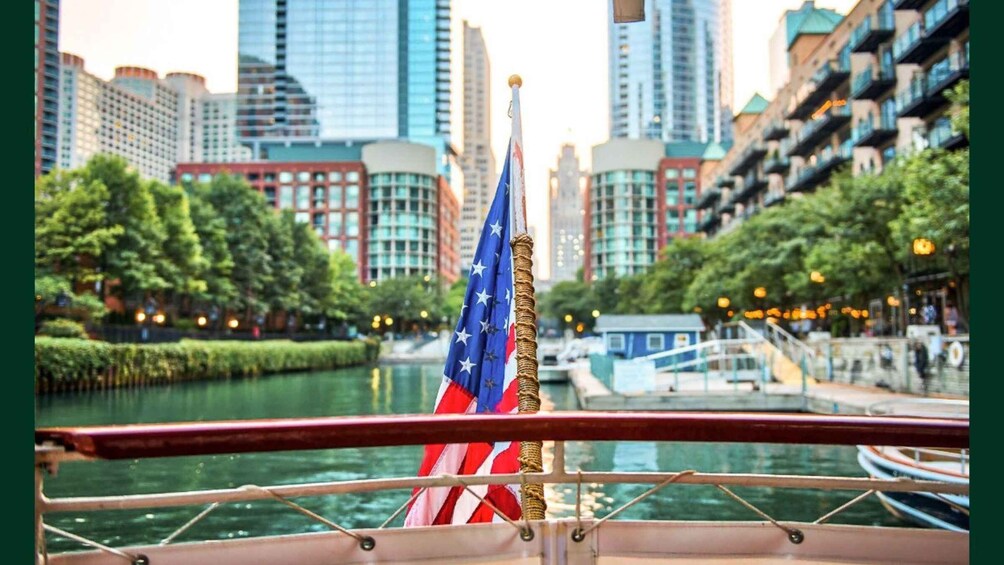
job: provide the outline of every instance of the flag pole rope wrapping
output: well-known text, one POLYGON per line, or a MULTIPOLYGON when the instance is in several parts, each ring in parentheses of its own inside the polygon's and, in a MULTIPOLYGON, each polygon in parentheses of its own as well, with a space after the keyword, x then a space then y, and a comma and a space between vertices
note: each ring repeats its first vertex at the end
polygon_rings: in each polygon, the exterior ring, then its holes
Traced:
MULTIPOLYGON (((533 239, 527 234, 521 233, 512 238, 515 312, 516 351, 519 413, 537 413, 540 408, 539 383, 537 371, 535 307, 532 268, 533 239)), ((542 483, 531 483, 522 485, 521 499, 524 518, 536 520, 544 519, 546 508, 542 483)), ((521 472, 542 472, 542 441, 523 441, 520 445, 519 459, 521 472)))

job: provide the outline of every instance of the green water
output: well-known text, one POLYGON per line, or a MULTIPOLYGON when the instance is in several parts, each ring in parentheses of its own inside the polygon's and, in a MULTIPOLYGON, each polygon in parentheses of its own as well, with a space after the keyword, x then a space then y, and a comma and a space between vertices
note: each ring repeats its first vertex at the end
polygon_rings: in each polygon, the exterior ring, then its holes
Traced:
MULTIPOLYGON (((44 396, 36 398, 36 426, 115 424, 181 421, 382 414, 411 414, 431 411, 441 379, 441 366, 392 366, 270 376, 256 379, 191 383, 138 390, 116 390, 44 396)), ((62 463, 56 477, 45 477, 45 493, 51 497, 115 495, 239 487, 247 484, 270 485, 414 475, 421 456, 421 446, 330 450, 118 461, 62 463)), ((854 447, 731 444, 628 442, 570 442, 565 449, 568 469, 637 471, 694 469, 704 472, 736 472, 862 476, 854 447)), ((201 511, 200 507, 47 515, 47 523, 113 546, 158 542, 201 511)), ((323 526, 276 501, 222 505, 177 540, 213 539, 326 530, 323 526)), ((625 519, 758 520, 756 515, 710 486, 671 485, 620 514, 625 519)), ((378 526, 409 498, 409 491, 386 492, 297 499, 300 504, 348 528, 378 526)), ((858 493, 737 487, 735 491, 779 520, 812 521, 858 493)), ((583 510, 601 517, 648 488, 643 485, 583 485, 583 510)), ((904 526, 872 497, 833 519, 834 523, 904 526)), ((574 516, 575 484, 548 491, 550 515, 574 516)), ((571 386, 542 385, 545 407, 549 401, 555 410, 573 410, 578 407, 571 386)), ((78 543, 51 536, 47 544, 52 552, 81 549, 78 543)))

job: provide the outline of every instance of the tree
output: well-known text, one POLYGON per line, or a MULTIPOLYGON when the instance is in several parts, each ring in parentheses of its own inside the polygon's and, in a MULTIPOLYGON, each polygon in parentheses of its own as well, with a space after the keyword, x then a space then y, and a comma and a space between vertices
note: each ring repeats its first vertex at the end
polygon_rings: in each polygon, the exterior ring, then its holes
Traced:
POLYGON ((951 118, 953 130, 957 131, 963 134, 968 141, 969 137, 969 80, 962 80, 947 94, 947 98, 952 102, 952 116, 951 118))
POLYGON ((163 263, 167 260, 163 251, 167 236, 159 216, 151 193, 136 171, 131 168, 123 158, 109 155, 96 155, 78 172, 81 183, 90 187, 98 183, 102 184, 109 190, 106 202, 106 227, 113 229, 118 225, 123 231, 104 251, 100 267, 109 280, 119 280, 112 292, 124 298, 167 289, 171 284, 160 274, 168 270, 163 263))
POLYGON ((190 214, 189 198, 181 187, 165 185, 157 181, 149 181, 147 185, 153 197, 157 212, 163 225, 166 235, 163 251, 166 261, 161 263, 163 270, 161 275, 169 284, 173 294, 187 295, 206 292, 207 284, 203 277, 209 267, 209 263, 204 256, 201 243, 190 214))
POLYGON ((539 308, 542 317, 554 319, 565 324, 565 315, 571 315, 573 322, 582 322, 588 325, 592 324, 592 310, 598 308, 595 304, 595 299, 590 291, 590 287, 582 281, 563 281, 555 284, 550 291, 541 295, 539 301, 539 308))
POLYGON ((269 258, 271 276, 264 291, 265 299, 272 310, 291 312, 298 310, 302 306, 301 282, 304 269, 295 256, 294 233, 296 224, 293 213, 287 209, 276 215, 269 215, 265 223, 267 239, 267 254, 269 258))
POLYGON ((902 263, 920 259, 912 257, 912 241, 922 237, 934 242, 937 254, 932 259, 941 261, 942 268, 947 268, 954 279, 960 279, 955 289, 958 309, 964 318, 968 320, 969 226, 969 149, 957 151, 928 150, 904 159, 899 165, 897 174, 901 177, 904 201, 901 214, 890 222, 891 236, 898 257, 902 263))
POLYGON ((233 304, 237 296, 237 290, 230 278, 234 268, 234 263, 228 246, 226 221, 218 213, 209 200, 210 186, 206 185, 186 186, 186 191, 189 197, 189 213, 199 239, 206 265, 206 269, 201 274, 206 284, 205 289, 197 294, 198 299, 207 303, 227 307, 233 304))
POLYGON ((375 287, 368 287, 368 305, 371 314, 381 316, 382 318, 391 317, 398 329, 403 330, 409 322, 417 322, 422 320, 420 312, 424 310, 428 313, 439 311, 442 306, 436 302, 432 286, 419 276, 393 278, 380 281, 375 287))
POLYGON ((331 253, 328 259, 328 264, 330 284, 328 297, 325 301, 325 312, 328 317, 340 321, 355 320, 366 315, 369 311, 367 302, 368 296, 366 290, 359 282, 356 265, 349 254, 339 250, 331 253))
POLYGON ((330 295, 332 283, 329 254, 324 244, 319 238, 312 227, 305 223, 293 223, 293 256, 295 263, 301 267, 301 275, 299 287, 300 293, 300 303, 299 308, 304 315, 313 316, 324 314, 326 301, 330 295))
POLYGON ((216 175, 209 186, 207 200, 223 221, 226 242, 233 264, 231 271, 231 282, 237 292, 231 305, 245 311, 245 319, 249 321, 253 314, 265 312, 267 308, 265 292, 272 280, 272 262, 269 253, 269 236, 272 229, 270 222, 276 219, 267 207, 263 196, 249 187, 243 179, 228 175, 216 175))
MULTIPOLYGON (((644 274, 640 291, 637 296, 638 307, 630 310, 634 313, 682 313, 685 293, 705 260, 707 241, 697 238, 675 238, 660 252, 661 258, 644 274)), ((622 304, 618 309, 625 311, 622 304)))
POLYGON ((35 266, 36 276, 57 274, 68 281, 69 290, 80 284, 102 281, 106 274, 97 268, 104 252, 120 238, 124 229, 119 225, 109 225, 106 209, 109 193, 105 185, 96 179, 84 185, 77 174, 58 171, 37 180, 35 188, 35 266))

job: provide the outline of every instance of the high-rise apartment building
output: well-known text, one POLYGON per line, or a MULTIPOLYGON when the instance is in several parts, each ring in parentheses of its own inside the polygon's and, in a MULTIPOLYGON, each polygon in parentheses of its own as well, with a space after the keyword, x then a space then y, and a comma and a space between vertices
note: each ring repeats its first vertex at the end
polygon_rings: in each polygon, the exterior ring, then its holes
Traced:
POLYGON ((642 23, 614 24, 612 16, 612 3, 609 11, 609 67, 611 138, 652 139, 662 141, 728 142, 731 138, 732 57, 731 52, 730 0, 645 0, 646 21, 642 23))
POLYGON ((461 269, 469 269, 479 240, 482 227, 498 181, 495 157, 491 148, 491 119, 490 98, 491 82, 490 63, 481 30, 470 26, 464 21, 464 53, 463 152, 460 160, 464 173, 463 201, 460 220, 460 238, 461 242, 460 259, 461 269))
POLYGON ((459 203, 445 178, 436 171, 435 149, 423 144, 394 141, 383 141, 365 144, 330 144, 326 160, 287 162, 274 160, 245 163, 182 163, 177 166, 177 180, 181 182, 209 182, 216 173, 228 173, 243 176, 252 187, 264 194, 267 205, 277 210, 292 210, 296 221, 310 224, 331 250, 345 250, 357 264, 361 281, 378 281, 400 276, 430 275, 452 284, 459 276, 459 203))
POLYGON ((548 219, 549 223, 550 251, 550 279, 555 282, 575 279, 576 272, 583 264, 585 249, 583 222, 585 199, 584 189, 589 175, 581 169, 573 144, 564 144, 558 157, 556 169, 549 171, 549 180, 550 206, 548 219))
POLYGON ((701 200, 701 230, 711 235, 727 232, 764 207, 777 205, 827 184, 835 171, 848 167, 853 175, 877 172, 900 154, 927 147, 951 149, 968 145, 967 138, 951 127, 951 105, 945 93, 969 75, 969 2, 965 0, 861 0, 830 34, 807 42, 797 37, 790 46, 791 78, 770 102, 757 95, 735 118, 735 144, 715 169, 708 171, 703 184, 714 187, 701 200))
POLYGON ((655 140, 614 139, 593 148, 591 173, 585 193, 583 228, 586 232, 583 269, 586 281, 615 276, 627 276, 642 273, 658 259, 658 253, 673 237, 689 237, 698 234, 697 206, 702 196, 701 179, 726 155, 726 148, 719 143, 677 142, 665 144, 655 140))
POLYGON ((108 153, 122 156, 144 176, 167 181, 175 164, 181 161, 246 161, 251 151, 237 143, 234 136, 235 94, 211 94, 206 90, 202 76, 186 73, 171 73, 161 80, 155 71, 139 67, 117 67, 112 81, 105 81, 87 72, 82 58, 64 52, 61 56, 61 74, 59 90, 58 167, 68 169, 83 166, 95 153, 108 153))
POLYGON ((242 142, 252 147, 254 158, 266 158, 266 145, 305 142, 313 144, 349 140, 403 139, 435 147, 439 171, 447 170, 451 119, 450 99, 451 29, 451 0, 349 0, 337 3, 318 0, 239 0, 237 133, 242 142))
POLYGON ((35 176, 46 173, 56 165, 57 156, 59 101, 60 59, 58 47, 59 5, 58 0, 34 0, 35 38, 34 76, 36 88, 34 104, 35 116, 35 127, 34 164, 35 176))

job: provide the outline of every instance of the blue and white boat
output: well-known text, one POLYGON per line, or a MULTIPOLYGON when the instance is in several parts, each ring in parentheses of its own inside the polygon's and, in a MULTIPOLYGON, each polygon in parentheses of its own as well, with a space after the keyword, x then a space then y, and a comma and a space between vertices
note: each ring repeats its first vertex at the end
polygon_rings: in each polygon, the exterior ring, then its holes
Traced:
MULTIPOLYGON (((969 449, 937 449, 910 447, 859 445, 858 462, 871 477, 879 479, 905 479, 942 482, 968 485, 970 469, 969 449)), ((915 492, 877 492, 878 496, 885 507, 895 516, 921 525, 955 531, 968 532, 970 527, 969 512, 969 496, 915 492)), ((965 400, 919 399, 917 400, 883 402, 868 408, 869 415, 969 419, 969 403, 965 400)))

